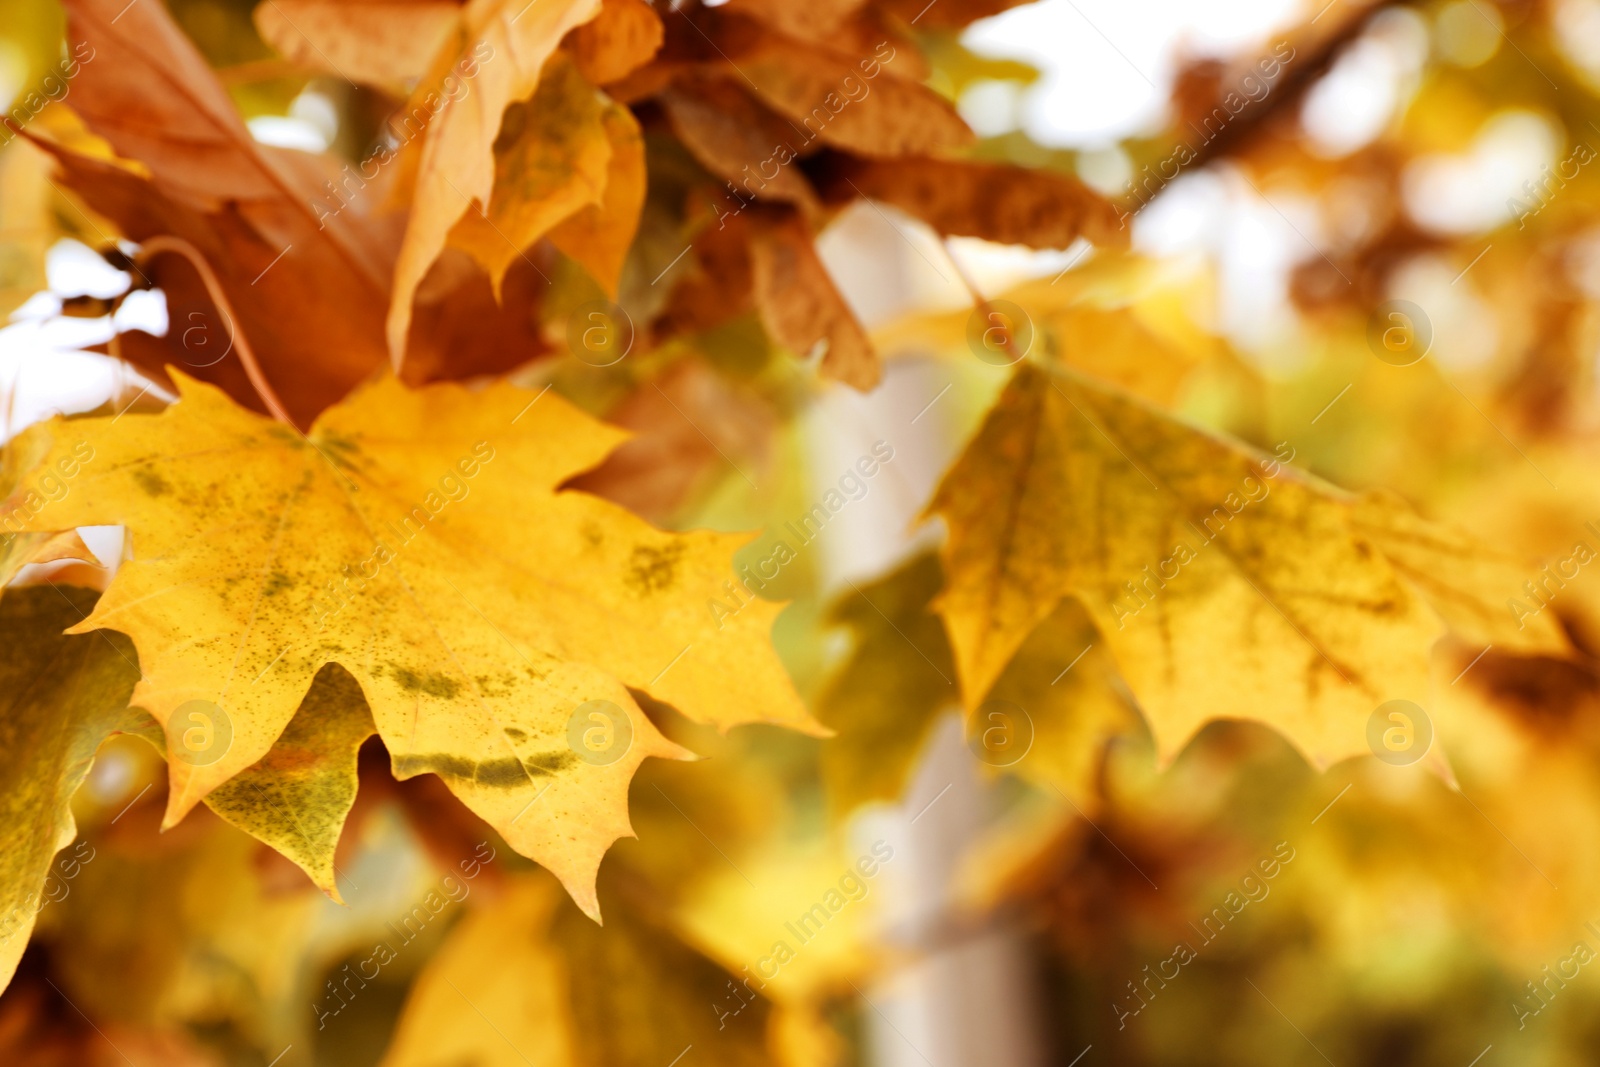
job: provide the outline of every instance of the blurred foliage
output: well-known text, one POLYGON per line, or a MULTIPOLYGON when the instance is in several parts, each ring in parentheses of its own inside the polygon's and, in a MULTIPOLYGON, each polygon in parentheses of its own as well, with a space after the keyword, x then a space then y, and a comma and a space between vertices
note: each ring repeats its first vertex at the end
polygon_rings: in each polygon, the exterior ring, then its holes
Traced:
MULTIPOLYGON (((860 995, 918 972, 930 955, 1000 930, 1022 939, 1047 1062, 1172 1065, 1593 1063, 1600 1054, 1600 988, 1586 963, 1600 955, 1600 594, 1578 547, 1600 548, 1595 361, 1600 330, 1600 10, 1592 0, 1434 0, 1412 4, 1340 2, 1231 57, 1194 59, 1180 71, 1162 124, 1093 154, 1041 145, 1013 129, 947 154, 1092 179, 1133 233, 1184 196, 1220 217, 1243 206, 1283 221, 1291 260, 1281 295, 1231 272, 1222 254, 1118 249, 1105 233, 1065 271, 877 328, 871 340, 892 374, 954 390, 861 484, 863 497, 924 493, 912 464, 943 466, 982 435, 1013 374, 971 331, 1003 299, 1022 312, 1034 363, 1185 441, 1223 438, 1241 464, 1287 447, 1307 486, 1333 501, 1390 489, 1439 529, 1465 530, 1522 578, 1473 600, 1539 616, 1570 648, 1529 650, 1455 631, 1416 651, 1435 748, 1431 765, 1353 756, 1317 768, 1289 723, 1313 702, 1187 692, 1189 705, 1223 709, 1192 737, 1164 720, 1081 583, 1056 589, 975 693, 951 639, 950 560, 915 538, 875 577, 838 567, 843 532, 798 537, 796 529, 858 459, 830 459, 859 436, 751 266, 781 209, 816 225, 846 202, 858 146, 831 146, 801 164, 812 205, 764 204, 725 230, 707 204, 729 179, 690 144, 649 79, 606 86, 642 115, 649 184, 616 299, 636 315, 640 350, 610 369, 565 355, 567 321, 605 288, 549 243, 531 246, 495 304, 481 271, 453 290, 446 257, 428 283, 465 309, 438 334, 462 363, 441 378, 500 373, 559 394, 637 435, 573 487, 606 496, 667 529, 759 530, 733 567, 760 576, 729 600, 789 601, 773 637, 798 691, 835 736, 815 739, 761 724, 722 733, 636 691, 653 724, 702 761, 647 761, 630 790, 634 833, 610 852, 598 886, 608 925, 593 928, 550 879, 427 777, 397 783, 378 740, 361 750, 359 791, 335 857, 344 906, 331 903, 287 859, 201 808, 163 834, 167 768, 153 747, 130 735, 107 740, 72 805, 79 836, 58 857, 33 939, 0 1003, 0 1059, 15 1064, 331 1065, 558 1062, 663 1066, 686 1044, 711 1062, 863 1063, 873 1020, 860 995), (879 840, 909 851, 907 788, 953 714, 986 784, 961 864, 922 940, 902 930, 897 861, 860 866, 879 840), (1360 144, 1331 144, 1316 99, 1364 55, 1363 77, 1392 77, 1390 112, 1360 144), (843 901, 812 944, 789 929, 831 892, 843 901), (519 305, 518 269, 553 284, 519 305), (999 721, 1023 755, 996 754, 988 738, 999 721), (514 308, 517 334, 488 310, 514 308)), ((289 116, 313 97, 336 115, 333 161, 365 159, 410 85, 359 86, 282 57, 261 37, 249 1, 175 0, 171 12, 246 118, 289 116)), ((79 196, 32 143, 12 136, 0 150, 0 311, 44 288, 44 251, 67 235, 109 252, 121 227, 79 196)), ((909 13, 885 3, 869 11, 924 63, 922 82, 947 101, 997 81, 1026 99, 1039 73, 968 49, 954 25, 911 28, 909 13)), ((55 4, 0 0, 0 84, 19 98, 62 57, 64 22, 55 4)), ((94 160, 113 154, 76 120, 70 93, 29 128, 94 160)), ((1132 510, 1061 508, 1125 535, 1132 510)), ((843 348, 838 299, 814 312, 843 348)), ((1351 751, 1365 745, 1365 721, 1337 720, 1351 751)), ((1441 577, 1467 589, 1470 566, 1450 562, 1441 577)))

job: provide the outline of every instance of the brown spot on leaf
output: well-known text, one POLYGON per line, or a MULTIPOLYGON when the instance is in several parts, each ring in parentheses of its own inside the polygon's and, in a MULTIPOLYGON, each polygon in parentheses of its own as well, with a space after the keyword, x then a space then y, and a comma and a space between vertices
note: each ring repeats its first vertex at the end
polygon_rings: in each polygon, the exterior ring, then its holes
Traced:
POLYGON ((629 562, 629 569, 626 579, 627 584, 642 594, 659 592, 670 588, 676 580, 678 563, 683 553, 682 543, 672 543, 662 548, 642 545, 635 547, 629 562))
POLYGON ((460 683, 439 672, 429 672, 419 673, 406 667, 395 666, 393 677, 405 689, 412 692, 420 692, 446 699, 454 698, 460 691, 460 683))
POLYGON ((136 483, 148 494, 153 497, 163 496, 171 491, 171 485, 159 474, 149 467, 142 467, 135 470, 132 475, 136 483))

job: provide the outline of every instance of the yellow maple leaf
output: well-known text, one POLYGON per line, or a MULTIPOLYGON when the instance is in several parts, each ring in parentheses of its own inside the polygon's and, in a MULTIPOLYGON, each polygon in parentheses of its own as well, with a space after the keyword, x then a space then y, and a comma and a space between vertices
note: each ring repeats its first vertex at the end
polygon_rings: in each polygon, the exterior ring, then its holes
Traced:
POLYGON ((166 728, 172 784, 165 821, 172 825, 203 797, 268 753, 326 663, 339 663, 359 682, 399 778, 434 772, 514 847, 553 870, 588 912, 595 913, 593 877, 609 843, 630 832, 625 795, 631 775, 646 756, 684 757, 639 710, 630 687, 718 727, 759 720, 817 731, 768 643, 778 604, 757 601, 728 619, 707 608, 729 580, 738 534, 660 532, 615 505, 558 486, 599 461, 625 437, 554 396, 500 384, 478 391, 446 384, 413 391, 385 378, 323 413, 308 435, 249 413, 212 387, 175 374, 181 400, 158 415, 51 421, 28 431, 51 439, 46 464, 86 439, 95 449, 67 495, 31 523, 55 527, 121 523, 130 530, 133 552, 82 629, 112 628, 133 638, 144 674, 133 698, 166 728))
POLYGON ((822 774, 831 800, 843 814, 871 800, 891 800, 900 794, 937 714, 959 704, 949 645, 938 619, 927 608, 942 579, 937 559, 924 554, 875 581, 842 596, 828 618, 846 629, 853 639, 853 649, 816 698, 819 717, 839 734, 820 752, 822 774))
POLYGON ((1004 291, 986 307, 904 317, 874 330, 872 341, 885 358, 937 354, 954 361, 969 362, 975 357, 992 366, 1007 366, 1030 354, 1085 372, 1152 402, 1165 405, 1175 402, 1198 369, 1224 358, 1224 346, 1174 311, 1189 303, 1215 299, 1208 276, 1128 253, 1099 251, 1089 263, 1056 277, 1031 280, 1004 291))
MULTIPOLYGON (((1150 721, 1162 758, 1170 758, 1207 720, 1252 717, 1275 725, 1318 765, 1368 751, 1365 727, 1378 706, 1393 699, 1429 704, 1429 651, 1445 626, 1423 597, 1441 600, 1465 543, 1450 542, 1450 552, 1429 549, 1414 525, 1390 524, 1407 534, 1403 572, 1387 559, 1385 541, 1366 534, 1347 496, 1249 450, 1215 439, 1133 399, 1072 374, 1023 364, 929 505, 949 523, 945 589, 935 605, 950 632, 966 703, 980 703, 1022 642, 1065 596, 1081 600, 1150 721)), ((1370 527, 1377 512, 1359 512, 1370 527)))
POLYGON ((0 492, 15 497, 16 503, 10 511, 0 511, 0 587, 9 584, 27 564, 71 560, 95 562, 95 558, 75 530, 21 532, 27 520, 40 514, 70 491, 70 479, 86 456, 92 456, 92 448, 77 447, 71 456, 58 457, 55 464, 41 464, 44 457, 43 443, 23 437, 9 443, 0 459, 0 492))
POLYGON ((1064 799, 1079 813, 1095 811, 1102 803, 1100 776, 1110 741, 1117 740, 1142 753, 1148 750, 1137 711, 1119 683, 1116 663, 1078 600, 1068 597, 1028 636, 967 724, 967 744, 981 762, 1037 784, 1049 799, 1064 799))
POLYGON ((1379 548, 1394 567, 1427 594, 1430 601, 1458 635, 1477 644, 1492 645, 1504 651, 1565 656, 1572 648, 1555 614, 1534 614, 1524 619, 1506 605, 1511 593, 1518 593, 1532 566, 1510 555, 1491 550, 1464 533, 1424 519, 1414 513, 1397 494, 1375 491, 1364 496, 1352 512, 1356 527, 1379 548))

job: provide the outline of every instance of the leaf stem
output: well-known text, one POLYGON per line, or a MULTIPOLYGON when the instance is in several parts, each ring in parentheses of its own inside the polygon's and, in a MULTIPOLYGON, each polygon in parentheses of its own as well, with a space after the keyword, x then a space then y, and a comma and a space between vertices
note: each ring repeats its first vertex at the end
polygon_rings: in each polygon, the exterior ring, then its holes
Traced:
POLYGON ((1003 315, 995 315, 991 301, 982 291, 955 253, 949 237, 945 236, 941 243, 946 257, 969 294, 975 307, 984 317, 986 321, 992 321, 996 316, 1001 320, 997 326, 1001 334, 1003 348, 1009 353, 1014 349, 1015 343, 1011 327, 1003 315))
POLYGON ((240 327, 239 321, 217 277, 200 251, 188 241, 172 235, 159 235, 141 242, 141 258, 147 259, 165 252, 175 253, 186 259, 194 267, 214 304, 232 325, 235 349, 251 385, 268 410, 278 421, 291 426, 296 425, 263 373, 240 327))

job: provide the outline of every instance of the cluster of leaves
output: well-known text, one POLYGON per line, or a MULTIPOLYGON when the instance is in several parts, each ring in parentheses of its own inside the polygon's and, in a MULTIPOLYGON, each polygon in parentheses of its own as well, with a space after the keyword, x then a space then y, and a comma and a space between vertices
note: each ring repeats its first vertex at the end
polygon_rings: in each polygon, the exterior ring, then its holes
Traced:
MULTIPOLYGON (((1426 232, 1402 208, 1406 168, 1427 152, 1462 148, 1507 98, 1577 121, 1588 113, 1514 66, 1579 68, 1543 47, 1535 18, 1492 63, 1435 66, 1389 132, 1351 158, 1316 154, 1286 106, 1383 22, 1357 3, 1293 32, 1299 64, 1203 154, 1269 191, 1344 189, 1371 209, 1296 273, 1293 293, 1316 361, 1270 382, 1245 365, 1197 306, 1210 279, 1126 250, 1126 214, 1148 194, 1102 197, 1020 133, 978 142, 951 102, 972 81, 1030 74, 965 52, 958 31, 1006 0, 648 3, 643 0, 268 0, 252 10, 147 0, 64 0, 64 22, 40 18, 41 72, 74 57, 63 102, 9 113, 0 165, 7 311, 38 288, 44 248, 77 235, 167 303, 166 333, 119 332, 104 349, 141 377, 105 410, 34 424, 7 445, 0 577, 51 575, 0 596, 4 808, 0 1037, 17 1062, 87 1062, 111 1049, 195 1064, 288 1054, 290 1062, 659 1064, 694 1046, 732 1063, 836 1064, 849 1055, 856 980, 888 966, 850 927, 767 976, 774 935, 852 864, 847 818, 865 802, 897 798, 945 711, 964 707, 979 751, 994 707, 1025 709, 1031 747, 1008 767, 1023 789, 970 908, 1032 917, 1073 1032, 1161 1063, 1197 1055, 1175 1024, 1120 1037, 1119 988, 1273 839, 1298 842, 1282 917, 1161 1003, 1182 1022, 1232 978, 1271 966, 1304 1003, 1320 943, 1363 980, 1351 1001, 1414 988, 1415 968, 1373 975, 1387 928, 1340 928, 1333 894, 1438 885, 1483 944, 1410 943, 1438 997, 1488 989, 1566 935, 1570 908, 1514 919, 1490 907, 1531 882, 1588 885, 1580 860, 1422 873, 1452 842, 1547 840, 1518 791, 1530 779, 1563 812, 1595 788, 1580 714, 1590 700, 1594 603, 1577 587, 1550 610, 1507 611, 1543 555, 1570 553, 1588 498, 1543 488, 1583 483, 1586 294, 1533 280, 1568 271, 1580 194, 1501 234, 1473 283, 1544 332, 1506 335, 1485 379, 1491 412, 1456 407, 1438 369, 1373 359, 1367 324, 1400 259, 1433 256, 1467 268, 1482 236, 1426 232), (836 601, 814 552, 785 545, 780 578, 749 570, 810 505, 801 414, 831 389, 877 387, 889 361, 930 365, 957 391, 924 447, 953 460, 925 504, 944 542, 836 601), (867 331, 816 249, 822 229, 867 202, 937 235, 1087 252, 1063 274, 963 308, 867 331), (1438 736, 1421 779, 1366 762, 1372 713, 1391 699, 1426 706, 1438 736), (280 113, 307 92, 338 105, 338 139, 322 154, 263 145, 243 117, 280 113), (130 548, 105 583, 75 529, 121 525, 130 548), (1320 822, 1331 789, 1306 766, 1355 768, 1363 792, 1320 822), (1399 855, 1407 839, 1426 845, 1363 882, 1364 847, 1399 855), (1503 444, 1499 420, 1539 438, 1538 463, 1503 444), (1455 951, 1483 978, 1444 984, 1455 951), (1321 423, 1341 380, 1356 396, 1321 423)), ((1236 72, 1210 64, 1180 78, 1174 132, 1123 146, 1137 167, 1225 97, 1236 72)), ((1241 1016, 1217 1056, 1270 1058, 1253 1016, 1241 1016)), ((1352 1040, 1340 1062, 1385 1056, 1377 1032, 1352 1040)))

